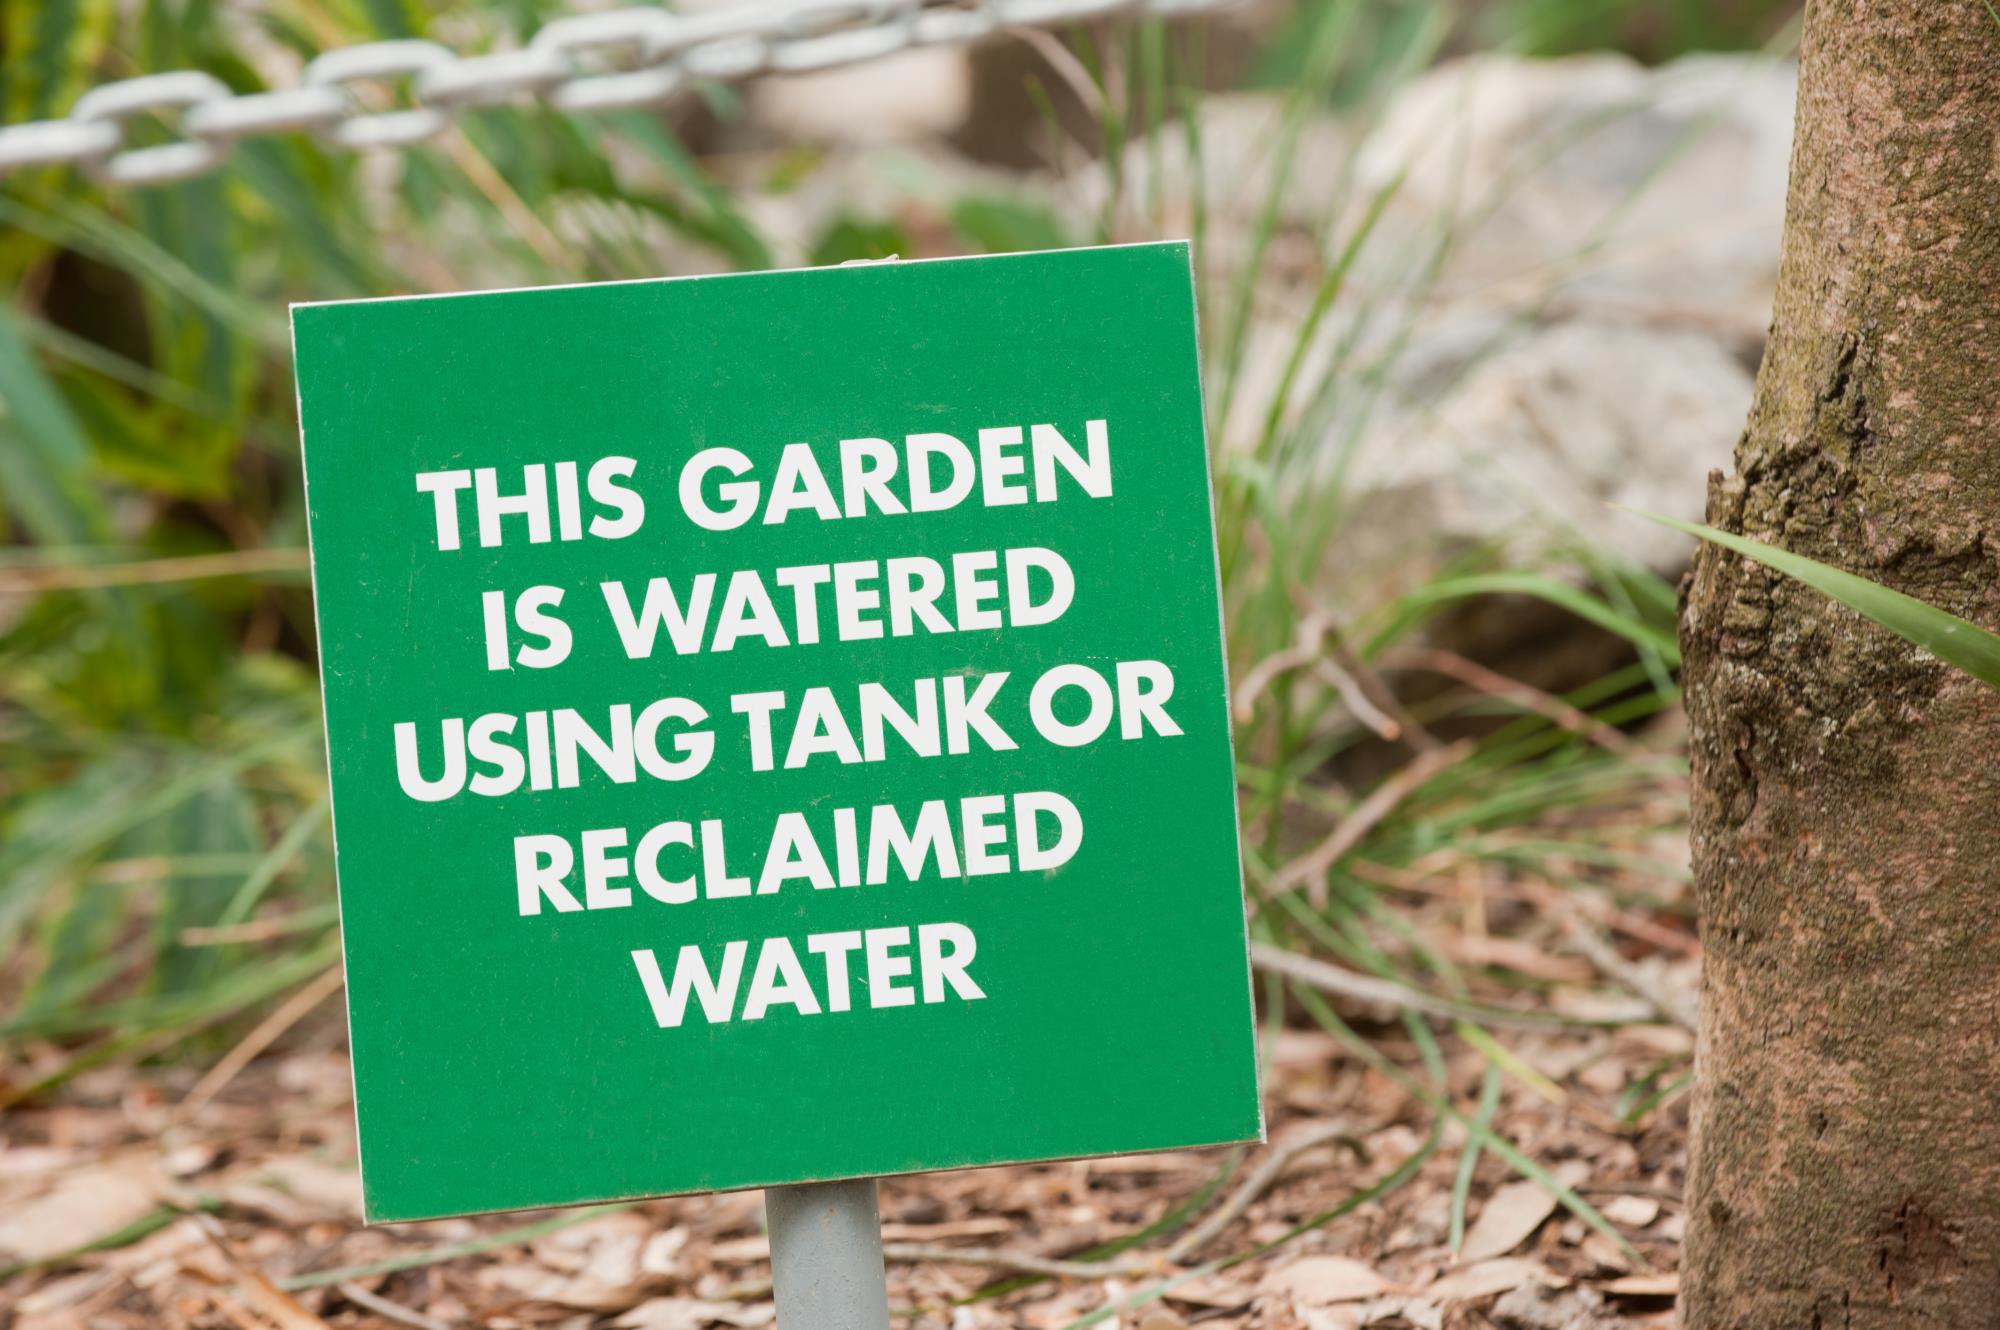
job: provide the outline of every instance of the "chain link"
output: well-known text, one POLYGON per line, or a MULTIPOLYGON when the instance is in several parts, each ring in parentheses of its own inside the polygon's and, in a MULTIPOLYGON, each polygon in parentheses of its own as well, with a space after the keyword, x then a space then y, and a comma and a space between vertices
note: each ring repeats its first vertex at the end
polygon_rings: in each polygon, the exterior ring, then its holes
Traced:
MULTIPOLYGON (((330 51, 317 56, 305 67, 304 78, 306 86, 342 89, 361 83, 419 77, 453 63, 458 57, 446 47, 425 40, 404 39, 364 44, 330 51)), ((322 131, 330 141, 349 148, 404 145, 437 135, 450 124, 450 116, 444 109, 421 105, 406 109, 349 114, 322 131)))
POLYGON ((401 146, 440 134, 463 108, 537 99, 563 111, 584 112, 663 104, 695 82, 816 71, 877 59, 904 49, 975 42, 1007 27, 1050 26, 1125 12, 1175 19, 1240 3, 1236 0, 752 0, 688 14, 644 6, 562 17, 545 24, 522 49, 464 57, 437 43, 413 39, 375 42, 325 52, 307 64, 301 86, 238 95, 210 74, 189 70, 147 75, 99 86, 81 95, 67 117, 0 127, 0 174, 36 165, 73 164, 106 183, 142 187, 200 175, 220 167, 238 140, 306 131, 347 149, 401 146), (177 118, 181 139, 149 146, 127 146, 127 125, 139 117, 177 118), (355 96, 357 86, 402 86, 401 105, 373 110, 355 96))
MULTIPOLYGON (((72 107, 71 120, 108 125, 115 131, 114 144, 123 138, 123 123, 133 117, 163 110, 181 110, 226 99, 230 90, 210 74, 189 70, 137 78, 101 86, 83 94, 72 107)), ((183 179, 214 169, 223 160, 224 150, 214 142, 192 139, 118 152, 102 152, 80 159, 99 176, 112 183, 140 185, 183 179)))

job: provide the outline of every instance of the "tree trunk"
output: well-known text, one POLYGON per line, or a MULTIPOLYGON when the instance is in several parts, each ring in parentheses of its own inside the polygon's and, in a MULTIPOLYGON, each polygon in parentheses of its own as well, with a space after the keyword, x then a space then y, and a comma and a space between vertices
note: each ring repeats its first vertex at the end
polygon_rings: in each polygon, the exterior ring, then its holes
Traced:
MULTIPOLYGON (((1920 1325, 1937 1330, 2000 1326, 2000 696, 1805 588, 1728 554, 1704 548, 1687 588, 1683 627, 1694 770, 1693 845, 1705 957, 1682 1309, 1687 1330, 1815 1330, 1920 1325)), ((1809 0, 1784 248, 1772 333, 1733 478, 1711 477, 1710 521, 1885 583, 1990 627, 2000 618, 2000 19, 1983 0, 1809 0)))

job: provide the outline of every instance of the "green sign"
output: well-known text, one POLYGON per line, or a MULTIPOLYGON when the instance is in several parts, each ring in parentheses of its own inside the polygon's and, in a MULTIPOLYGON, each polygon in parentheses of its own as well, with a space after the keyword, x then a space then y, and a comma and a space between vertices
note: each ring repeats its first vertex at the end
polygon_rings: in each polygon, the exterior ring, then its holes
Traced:
POLYGON ((1214 541, 1187 246, 1165 245, 301 306, 293 314, 367 1215, 386 1220, 1255 1139, 1260 1131, 1214 541))

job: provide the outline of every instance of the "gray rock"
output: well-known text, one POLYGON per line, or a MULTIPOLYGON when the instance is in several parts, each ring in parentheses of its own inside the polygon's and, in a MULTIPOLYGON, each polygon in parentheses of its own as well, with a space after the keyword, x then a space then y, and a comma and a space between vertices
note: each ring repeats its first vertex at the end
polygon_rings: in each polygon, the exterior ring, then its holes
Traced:
MULTIPOLYGON (((1489 54, 1448 63, 1405 86, 1364 133, 1315 120, 1300 135, 1299 184, 1257 283, 1255 324, 1223 432, 1230 448, 1258 448, 1311 301, 1328 213, 1341 215, 1332 236, 1343 240, 1379 193, 1388 197, 1339 300, 1310 344, 1278 415, 1328 476, 1338 472, 1346 506, 1338 556, 1348 572, 1391 595, 1467 545, 1506 542, 1517 556, 1554 543, 1581 543, 1668 574, 1683 564, 1691 543, 1670 531, 1607 507, 1614 503, 1691 519, 1701 515, 1706 471, 1727 465, 1747 412, 1776 280, 1795 82, 1791 66, 1758 57, 1703 56, 1648 70, 1614 54, 1543 62, 1489 54)), ((1217 162, 1205 170, 1250 183, 1212 208, 1211 280, 1227 289, 1256 211, 1260 131, 1268 136, 1276 111, 1237 99, 1212 108, 1217 162)))
MULTIPOLYGON (((1385 236, 1448 233, 1434 282, 1404 292, 1403 348, 1388 367, 1383 398, 1353 444, 1350 484, 1366 505, 1440 538, 1440 553, 1471 542, 1579 542, 1665 574, 1685 564, 1689 540, 1607 504, 1698 519, 1708 470, 1727 465, 1750 404, 1778 266, 1795 76, 1790 66, 1756 57, 1695 57, 1650 72, 1617 55, 1542 62, 1488 55, 1438 68, 1404 89, 1359 151, 1355 178, 1365 192, 1401 180, 1380 225, 1385 236)), ((1392 286, 1394 277, 1378 262, 1371 280, 1392 286)))
POLYGON ((1698 56, 1649 71, 1618 55, 1593 55, 1550 62, 1489 54, 1445 64, 1414 81, 1398 95, 1360 151, 1355 174, 1364 193, 1401 181, 1383 224, 1390 230, 1449 222, 1455 232, 1433 294, 1439 300, 1534 305, 1566 313, 1708 332, 1730 343, 1761 343, 1776 281, 1797 75, 1791 64, 1755 56, 1698 56))
POLYGON ((1751 402, 1753 378, 1723 344, 1703 333, 1576 318, 1504 334, 1495 349, 1455 366, 1409 366, 1415 382, 1448 377, 1449 385, 1432 400, 1416 394, 1394 404, 1356 450, 1350 471, 1352 488, 1372 505, 1402 513, 1450 546, 1498 541, 1523 546, 1578 540, 1643 566, 1666 571, 1686 558, 1688 538, 1610 506, 1698 517, 1708 468, 1726 463, 1751 402))

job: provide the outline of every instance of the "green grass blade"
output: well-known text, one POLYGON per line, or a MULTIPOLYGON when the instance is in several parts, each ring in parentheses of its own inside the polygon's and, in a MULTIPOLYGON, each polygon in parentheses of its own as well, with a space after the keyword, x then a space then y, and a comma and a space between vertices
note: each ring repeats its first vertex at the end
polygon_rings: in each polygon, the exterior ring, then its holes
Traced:
POLYGON ((41 3, 8 6, 0 23, 7 55, 4 73, 0 73, 0 104, 4 104, 9 122, 43 118, 64 111, 88 78, 91 53, 113 24, 116 7, 105 0, 45 0, 41 3))
POLYGON ((276 1280, 279 1288, 292 1292, 424 1267, 521 1244, 582 1222, 633 1209, 638 1202, 618 1202, 566 1211, 522 1225, 460 1241, 427 1248, 363 1264, 309 1272, 276 1280))
POLYGON ((109 528, 90 478, 91 457, 87 442, 63 399, 43 372, 12 314, 0 311, 0 498, 13 507, 42 540, 53 543, 74 543, 103 534, 109 528))
MULTIPOLYGON (((1448 1245, 1455 1258, 1462 1246, 1466 1225, 1466 1211, 1470 1187, 1482 1148, 1477 1138, 1468 1138, 1461 1152, 1450 1196, 1448 1245)), ((1490 1063, 1484 1075, 1475 1121, 1481 1128, 1490 1129, 1499 1101, 1501 1081, 1498 1067, 1490 1063)))
POLYGON ((1402 637, 1436 607, 1457 600, 1486 595, 1513 594, 1540 598, 1633 643, 1639 649, 1654 651, 1673 664, 1679 664, 1678 646, 1671 634, 1617 610, 1591 594, 1549 576, 1529 572, 1507 571, 1443 578, 1416 589, 1389 607, 1388 622, 1369 638, 1365 655, 1372 657, 1402 637))
POLYGON ((1586 1200, 1512 1143, 1395 1064, 1351 1028, 1316 991, 1295 981, 1291 987, 1295 998, 1319 1024, 1362 1061, 1437 1112, 1458 1121, 1470 1140, 1475 1140, 1526 1179, 1533 1182, 1569 1212, 1609 1240, 1637 1266, 1647 1266, 1646 1258, 1586 1200))
POLYGON ((1636 510, 1626 510, 1651 520, 1709 541, 1798 580, 1990 686, 2000 687, 2000 637, 1963 619, 1907 595, 1858 576, 1762 542, 1703 525, 1636 510))

